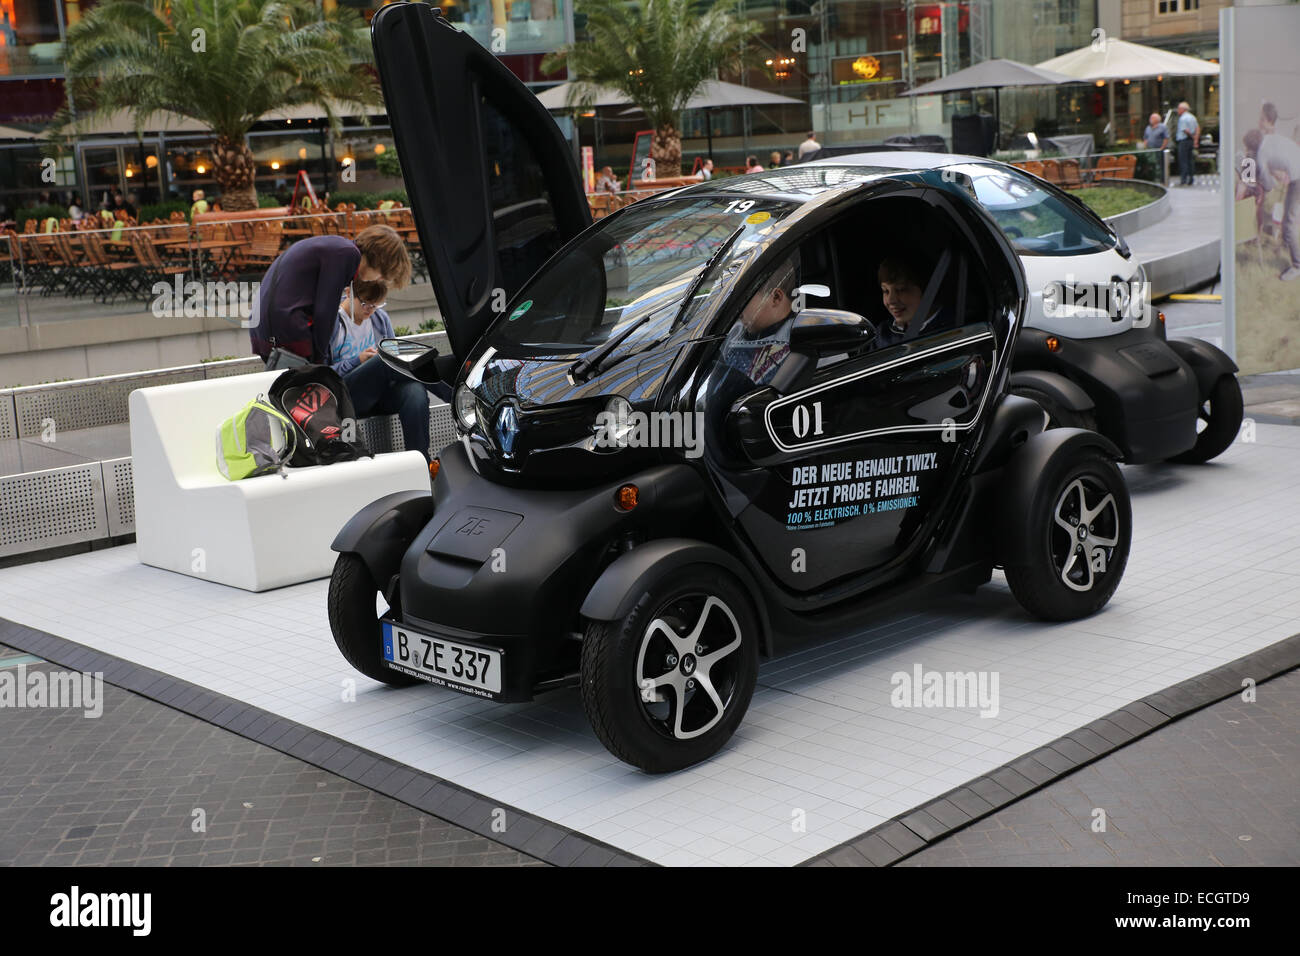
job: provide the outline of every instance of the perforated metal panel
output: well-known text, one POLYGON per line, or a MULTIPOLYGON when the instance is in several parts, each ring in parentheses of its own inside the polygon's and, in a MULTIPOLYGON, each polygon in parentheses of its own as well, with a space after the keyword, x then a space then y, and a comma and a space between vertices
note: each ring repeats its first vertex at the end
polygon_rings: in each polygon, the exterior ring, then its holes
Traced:
POLYGON ((15 406, 12 392, 0 392, 0 440, 9 440, 17 437, 15 406))
POLYGON ((111 537, 134 533, 135 529, 135 522, 132 461, 129 457, 101 461, 108 530, 111 537))
POLYGON ((399 419, 394 415, 380 415, 360 419, 358 425, 358 438, 373 453, 378 454, 404 450, 404 446, 399 419))
POLYGON ((40 436, 47 420, 53 420, 56 430, 73 430, 122 423, 128 420, 128 395, 134 389, 203 379, 202 366, 190 366, 156 373, 115 376, 56 385, 34 386, 13 390, 19 437, 40 436))
POLYGON ((431 449, 435 453, 458 439, 452 414, 452 408, 448 403, 440 402, 434 402, 431 407, 430 427, 431 437, 431 449))
POLYGON ((250 358, 207 363, 203 365, 204 377, 210 379, 264 371, 264 362, 259 358, 255 356, 250 358))
POLYGON ((103 478, 100 463, 94 463, 0 478, 0 557, 70 544, 92 541, 106 536, 108 529, 104 500, 103 478))

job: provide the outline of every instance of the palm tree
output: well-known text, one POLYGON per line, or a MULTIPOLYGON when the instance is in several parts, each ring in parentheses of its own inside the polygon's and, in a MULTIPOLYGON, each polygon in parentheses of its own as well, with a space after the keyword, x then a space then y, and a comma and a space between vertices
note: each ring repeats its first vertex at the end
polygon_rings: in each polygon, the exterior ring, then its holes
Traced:
POLYGON ((102 0, 68 31, 66 61, 72 110, 66 106, 59 120, 66 130, 87 115, 125 109, 132 112, 139 132, 155 112, 166 111, 194 119, 212 131, 215 141, 213 172, 223 191, 222 202, 228 211, 257 208, 253 158, 245 138, 250 128, 268 111, 309 104, 320 106, 333 126, 338 124, 335 104, 370 105, 381 102, 378 86, 364 65, 372 60, 359 15, 344 7, 325 14, 312 0, 102 0))
POLYGON ((678 117, 688 100, 706 80, 717 78, 719 70, 737 71, 752 60, 748 41, 761 29, 758 23, 742 19, 737 13, 737 0, 720 0, 708 6, 696 0, 579 0, 576 12, 587 16, 584 39, 545 58, 542 71, 555 72, 567 64, 574 78, 573 106, 589 107, 601 87, 617 89, 642 109, 655 131, 651 151, 659 176, 681 175, 681 141, 678 117))

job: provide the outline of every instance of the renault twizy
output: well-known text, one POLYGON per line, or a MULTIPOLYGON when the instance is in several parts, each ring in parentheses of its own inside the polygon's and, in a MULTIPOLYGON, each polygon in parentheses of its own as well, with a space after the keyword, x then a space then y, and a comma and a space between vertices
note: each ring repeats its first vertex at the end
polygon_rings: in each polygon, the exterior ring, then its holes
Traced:
POLYGON ((987 159, 921 152, 874 152, 846 156, 829 162, 879 165, 894 169, 929 169, 968 176, 979 200, 1006 234, 1025 268, 1030 300, 1013 362, 1011 391, 1037 401, 1049 415, 1049 427, 1072 426, 1096 430, 1115 441, 1128 464, 1168 461, 1201 464, 1218 456, 1234 442, 1244 417, 1243 400, 1233 359, 1212 344, 1197 338, 1167 339, 1163 316, 1153 307, 1145 270, 1132 256, 1124 240, 1083 203, 1069 193, 1022 170, 987 159))
POLYGON ((383 7, 372 25, 378 64, 413 209, 454 355, 439 355, 412 340, 384 340, 383 360, 418 381, 453 383, 458 441, 442 449, 431 494, 391 494, 362 509, 339 533, 328 601, 333 636, 346 659, 364 675, 397 687, 425 681, 496 701, 524 701, 550 689, 576 687, 598 738, 618 757, 648 772, 672 771, 710 757, 730 738, 750 703, 760 659, 822 635, 850 633, 897 603, 918 603, 942 588, 975 589, 1000 565, 1017 600, 1034 616, 1058 621, 1092 614, 1108 601, 1123 574, 1130 542, 1130 503, 1112 442, 1090 430, 1045 428, 1040 406, 1008 393, 1009 359, 1027 306, 1023 268, 1006 238, 960 180, 852 165, 793 168, 666 192, 591 224, 578 174, 554 121, 496 59, 422 3, 383 7), (904 245, 933 264, 916 316, 898 341, 884 343, 864 313, 879 297, 875 265, 904 245))

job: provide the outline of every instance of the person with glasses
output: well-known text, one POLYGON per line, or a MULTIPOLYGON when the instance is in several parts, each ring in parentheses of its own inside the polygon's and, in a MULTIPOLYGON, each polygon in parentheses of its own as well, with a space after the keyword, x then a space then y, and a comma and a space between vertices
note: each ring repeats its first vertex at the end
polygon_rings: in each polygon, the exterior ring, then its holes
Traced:
POLYGON ((377 354, 382 339, 394 337, 393 325, 384 308, 388 285, 380 280, 354 280, 344 291, 329 346, 329 364, 341 376, 351 398, 358 418, 379 414, 394 414, 398 416, 406 449, 420 451, 428 461, 430 457, 430 417, 428 392, 432 391, 445 401, 451 398, 450 389, 441 383, 429 388, 394 371, 377 354))

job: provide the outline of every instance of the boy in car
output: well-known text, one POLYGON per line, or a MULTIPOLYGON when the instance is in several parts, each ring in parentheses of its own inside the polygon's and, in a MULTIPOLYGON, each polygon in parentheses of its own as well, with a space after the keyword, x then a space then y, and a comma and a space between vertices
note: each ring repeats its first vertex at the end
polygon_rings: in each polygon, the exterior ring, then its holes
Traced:
POLYGON ((926 281, 925 272, 920 266, 917 257, 910 255, 885 257, 878 269, 883 304, 889 317, 877 330, 875 349, 885 348, 899 343, 907 339, 953 326, 952 315, 947 309, 933 305, 929 317, 924 319, 920 329, 909 335, 924 293, 926 281))
POLYGON ((798 254, 787 259, 763 284, 744 308, 739 319, 729 332, 722 346, 721 356, 724 364, 742 373, 756 385, 764 385, 770 380, 790 352, 790 335, 795 315, 793 302, 799 269, 798 254))

